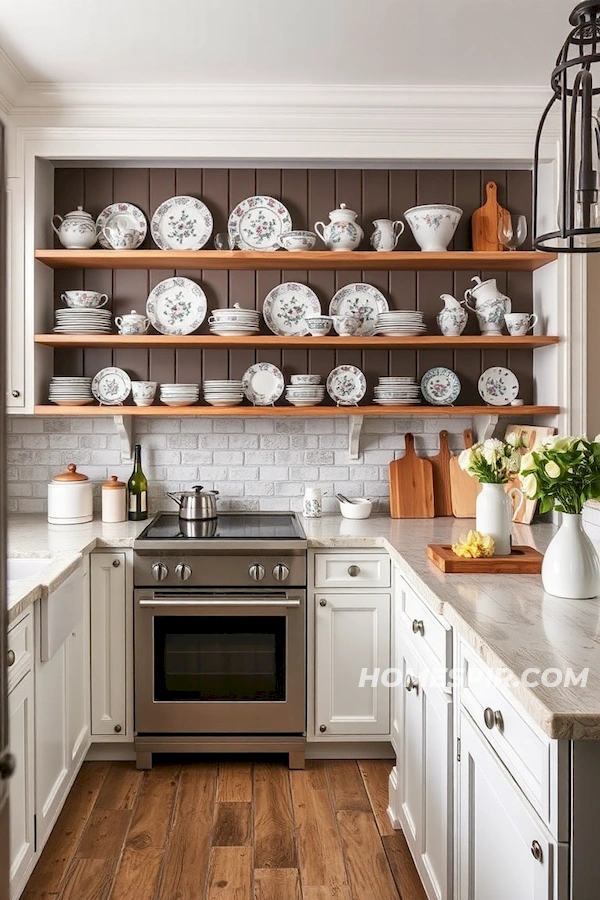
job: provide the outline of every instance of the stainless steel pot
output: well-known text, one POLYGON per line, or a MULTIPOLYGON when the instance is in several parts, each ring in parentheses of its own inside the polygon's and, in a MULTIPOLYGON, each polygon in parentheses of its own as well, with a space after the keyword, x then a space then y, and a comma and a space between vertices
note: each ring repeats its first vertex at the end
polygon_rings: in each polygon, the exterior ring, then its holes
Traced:
POLYGON ((202 520, 191 520, 179 519, 179 525, 180 531, 186 538, 199 539, 210 538, 214 537, 217 531, 218 523, 217 518, 202 520))
POLYGON ((203 491, 203 487, 198 485, 193 487, 191 491, 176 493, 167 492, 167 496, 174 500, 179 506, 179 518, 186 521, 201 521, 213 519, 217 518, 217 512, 216 499, 219 491, 203 491))

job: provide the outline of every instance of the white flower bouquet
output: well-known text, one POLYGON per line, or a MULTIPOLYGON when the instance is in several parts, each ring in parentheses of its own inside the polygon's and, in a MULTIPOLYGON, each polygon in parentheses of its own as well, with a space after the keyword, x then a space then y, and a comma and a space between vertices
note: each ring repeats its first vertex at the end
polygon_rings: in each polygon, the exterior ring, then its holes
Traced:
POLYGON ((560 436, 549 439, 521 457, 520 468, 523 490, 528 498, 540 500, 540 512, 544 513, 553 510, 574 515, 581 514, 585 501, 600 498, 600 434, 592 442, 584 436, 560 436))
POLYGON ((459 457, 459 464, 462 469, 482 483, 493 484, 504 484, 510 481, 519 471, 521 467, 521 456, 519 449, 524 443, 519 435, 509 435, 505 441, 493 438, 484 441, 464 450, 459 457))

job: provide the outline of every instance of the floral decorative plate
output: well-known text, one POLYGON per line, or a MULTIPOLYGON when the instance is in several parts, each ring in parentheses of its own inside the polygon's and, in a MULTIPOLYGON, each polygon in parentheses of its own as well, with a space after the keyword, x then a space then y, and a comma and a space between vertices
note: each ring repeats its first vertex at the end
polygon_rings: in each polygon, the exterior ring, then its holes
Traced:
POLYGON ((517 397, 519 389, 519 383, 517 378, 512 371, 502 367, 490 367, 480 377, 478 383, 479 394, 485 402, 494 406, 503 406, 508 405, 517 397))
POLYGON ((142 211, 137 207, 128 203, 113 203, 102 210, 96 221, 96 226, 98 234, 98 241, 104 249, 113 249, 107 240, 102 231, 112 216, 117 215, 124 216, 130 219, 129 227, 138 232, 133 249, 136 249, 142 245, 147 233, 147 221, 142 211))
POLYGON ((127 373, 122 369, 115 367, 106 367, 98 372, 92 380, 91 386, 91 390, 94 396, 101 405, 121 405, 126 400, 130 393, 131 389, 131 381, 127 373))
POLYGON ((155 287, 148 297, 146 305, 146 313, 153 327, 161 334, 174 335, 185 335, 190 334, 198 328, 204 320, 207 310, 207 302, 205 294, 201 287, 189 279, 182 277, 172 277, 161 282, 155 287))
POLYGON ((461 388, 461 384, 457 375, 450 369, 443 367, 434 367, 426 372, 422 377, 420 385, 422 394, 425 400, 433 405, 452 405, 459 396, 461 388))
POLYGON ((330 316, 347 315, 358 316, 362 321, 356 335, 372 335, 377 321, 377 315, 389 311, 389 305, 383 294, 372 285, 364 283, 353 283, 341 288, 333 297, 330 302, 329 311, 330 316))
POLYGON ((275 335, 288 336, 293 335, 304 336, 308 334, 308 328, 304 318, 321 314, 321 306, 317 295, 306 285, 293 282, 286 282, 271 290, 264 300, 263 309, 263 316, 268 327, 275 335))
POLYGON ((337 405, 357 405, 364 396, 366 392, 366 379, 361 370, 354 366, 350 365, 341 365, 331 371, 327 379, 326 386, 329 396, 335 401, 337 405))
POLYGON ((247 369, 242 378, 242 389, 247 399, 253 404, 259 406, 266 406, 274 404, 284 391, 284 377, 280 370, 270 363, 257 363, 247 369))
POLYGON ((228 222, 228 230, 230 237, 241 249, 250 250, 279 250, 277 239, 282 233, 292 230, 292 220, 289 211, 279 200, 266 196, 255 196, 246 199, 237 205, 230 214, 228 222))
POLYGON ((176 196, 162 203, 155 212, 151 221, 151 235, 158 247, 163 250, 199 250, 206 244, 213 230, 213 218, 205 204, 199 199, 189 196, 176 196))

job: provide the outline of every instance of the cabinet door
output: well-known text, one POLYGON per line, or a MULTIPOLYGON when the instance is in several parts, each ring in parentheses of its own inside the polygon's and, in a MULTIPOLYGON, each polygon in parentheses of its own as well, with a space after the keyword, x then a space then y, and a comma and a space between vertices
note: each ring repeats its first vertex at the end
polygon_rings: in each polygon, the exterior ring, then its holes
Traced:
POLYGON ((76 623, 67 639, 67 649, 68 747, 71 769, 78 769, 87 752, 90 742, 89 707, 90 657, 89 634, 89 572, 84 571, 84 595, 80 620, 76 623))
POLYGON ((488 900, 549 900, 556 897, 553 876, 556 849, 537 816, 510 775, 480 734, 467 713, 461 710, 460 719, 461 757, 459 764, 459 900, 473 900, 484 897, 488 900))
POLYGON ((33 675, 30 671, 11 692, 8 699, 10 749, 16 759, 15 771, 9 783, 10 813, 10 887, 11 897, 16 897, 21 891, 35 853, 34 764, 34 719, 33 702, 34 690, 33 675))
POLYGON ((91 730, 93 735, 124 735, 126 730, 126 559, 124 552, 92 554, 91 564, 90 609, 91 653, 91 730))
POLYGON ((370 676, 374 669, 387 670, 390 664, 390 615, 391 603, 389 594, 349 594, 318 593, 315 597, 315 641, 316 645, 315 698, 316 734, 349 735, 388 735, 390 727, 390 690, 379 679, 374 687, 370 681, 359 687, 363 667, 370 676))
MULTIPOLYGON (((42 847, 63 803, 68 788, 71 765, 68 730, 68 698, 67 639, 49 660, 41 662, 39 645, 36 647, 35 668, 35 726, 36 730, 35 749, 37 840, 38 847, 42 847)), ((38 642, 39 629, 36 629, 36 642, 38 642)), ((39 624, 39 614, 35 624, 39 624)))

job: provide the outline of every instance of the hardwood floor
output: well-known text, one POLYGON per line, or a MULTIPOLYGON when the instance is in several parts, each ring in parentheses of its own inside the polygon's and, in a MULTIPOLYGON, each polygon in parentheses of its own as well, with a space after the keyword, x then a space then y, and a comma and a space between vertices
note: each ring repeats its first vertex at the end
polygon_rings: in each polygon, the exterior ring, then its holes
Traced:
POLYGON ((289 771, 284 761, 199 761, 165 759, 148 772, 138 772, 132 763, 85 763, 25 891, 23 900, 427 900, 402 834, 392 829, 387 816, 387 783, 391 762, 383 760, 308 762, 306 770, 289 771))

